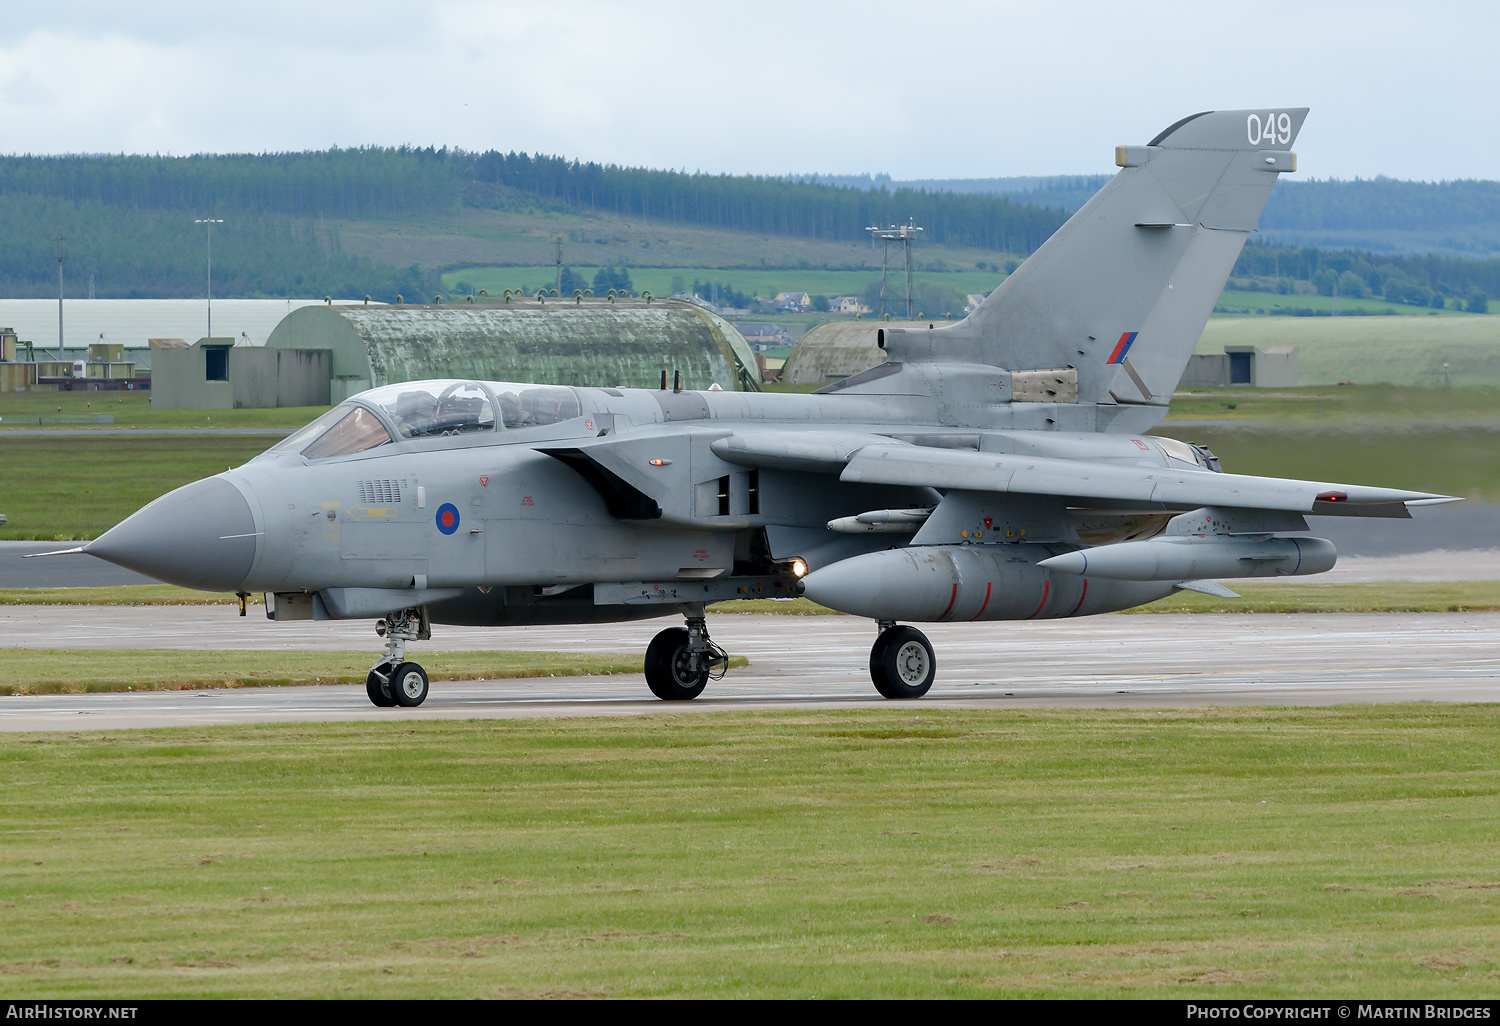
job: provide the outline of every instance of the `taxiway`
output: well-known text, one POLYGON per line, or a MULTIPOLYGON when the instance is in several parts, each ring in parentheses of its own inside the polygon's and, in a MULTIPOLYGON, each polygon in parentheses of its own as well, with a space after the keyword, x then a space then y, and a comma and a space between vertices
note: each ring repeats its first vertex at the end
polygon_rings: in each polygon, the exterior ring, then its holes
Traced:
MULTIPOLYGON (((909 708, 1036 706, 1177 706, 1429 701, 1500 702, 1500 613, 1431 614, 1109 615, 1077 620, 922 625, 938 655, 938 676, 930 695, 909 708)), ((750 659, 691 703, 669 704, 652 699, 640 675, 434 683, 427 703, 415 710, 376 709, 368 703, 362 685, 0 698, 0 731, 79 730, 289 721, 496 718, 691 713, 750 709, 890 707, 874 693, 866 669, 874 625, 853 617, 741 615, 711 617, 713 637, 730 652, 750 659)), ((368 623, 269 623, 255 614, 240 619, 230 607, 11 607, 0 608, 0 635, 39 648, 164 648, 369 650, 373 664, 378 646, 368 623)), ((640 652, 655 632, 676 619, 623 624, 492 629, 436 628, 433 641, 411 646, 412 659, 439 650, 538 650, 640 652)))

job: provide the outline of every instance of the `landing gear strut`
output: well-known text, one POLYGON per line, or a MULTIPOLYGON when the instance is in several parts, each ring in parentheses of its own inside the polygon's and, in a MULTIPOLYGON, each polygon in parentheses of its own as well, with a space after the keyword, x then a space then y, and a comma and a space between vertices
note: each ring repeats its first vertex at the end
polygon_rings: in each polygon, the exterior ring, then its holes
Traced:
POLYGON ((421 706, 428 694, 429 684, 426 672, 419 664, 405 660, 406 641, 426 640, 431 637, 430 624, 425 609, 408 609, 387 615, 386 619, 377 621, 376 633, 386 638, 386 654, 367 674, 367 694, 374 706, 386 708, 396 706, 409 707, 421 706))
POLYGON ((934 653, 927 638, 917 629, 882 620, 879 624, 881 631, 871 651, 870 666, 872 680, 878 692, 887 699, 916 699, 926 694, 933 683, 936 665, 934 653))
POLYGON ((686 618, 687 627, 663 629, 649 644, 645 658, 645 673, 648 686, 658 698, 668 701, 682 701, 694 699, 704 690, 708 681, 722 679, 728 663, 728 655, 709 638, 704 615, 700 611, 686 618))

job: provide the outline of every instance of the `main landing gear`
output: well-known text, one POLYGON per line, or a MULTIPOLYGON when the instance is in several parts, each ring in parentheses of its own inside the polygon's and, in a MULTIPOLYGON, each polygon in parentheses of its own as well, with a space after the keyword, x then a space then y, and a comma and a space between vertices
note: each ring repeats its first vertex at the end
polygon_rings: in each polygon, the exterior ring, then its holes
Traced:
POLYGON ((705 617, 701 609, 686 618, 686 627, 669 628, 657 634, 648 647, 645 657, 645 674, 648 686, 658 698, 668 701, 684 701, 699 697, 710 679, 718 680, 723 677, 728 664, 728 655, 708 637, 705 617))
POLYGON ((367 693, 372 703, 378 707, 419 707, 428 695, 429 683, 426 672, 418 663, 405 661, 405 646, 407 641, 431 639, 430 623, 424 609, 408 609, 387 615, 386 619, 377 621, 376 633, 386 638, 387 653, 367 674, 367 693))
POLYGON ((936 663, 932 647, 923 633, 913 627, 898 625, 891 621, 879 621, 880 633, 871 651, 870 668, 872 680, 878 692, 887 699, 915 699, 924 696, 932 685, 935 675, 936 663))

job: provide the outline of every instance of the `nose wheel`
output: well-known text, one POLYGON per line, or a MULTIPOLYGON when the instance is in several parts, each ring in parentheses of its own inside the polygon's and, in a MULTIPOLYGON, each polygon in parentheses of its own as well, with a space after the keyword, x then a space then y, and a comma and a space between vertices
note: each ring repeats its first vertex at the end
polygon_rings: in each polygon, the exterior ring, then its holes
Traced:
POLYGON ((405 643, 410 640, 425 640, 431 637, 430 626, 424 610, 403 610, 377 622, 376 632, 386 638, 387 654, 368 672, 366 684, 368 697, 375 706, 383 708, 421 706, 429 693, 429 680, 425 670, 419 664, 405 660, 405 643))
POLYGON ((381 671, 380 667, 371 670, 367 676, 367 694, 371 702, 377 707, 386 708, 394 707, 396 703, 390 689, 390 675, 381 671))
POLYGON ((935 657, 928 639, 917 629, 907 626, 882 624, 881 633, 871 650, 870 667, 872 680, 878 692, 887 699, 916 699, 925 695, 933 684, 936 666, 935 657))

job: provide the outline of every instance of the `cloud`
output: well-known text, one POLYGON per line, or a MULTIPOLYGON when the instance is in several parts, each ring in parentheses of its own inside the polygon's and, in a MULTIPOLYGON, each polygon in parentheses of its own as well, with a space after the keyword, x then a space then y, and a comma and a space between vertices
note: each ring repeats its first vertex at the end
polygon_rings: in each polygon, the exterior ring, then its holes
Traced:
POLYGON ((1500 14, 1481 4, 1311 3, 1270 0, 1255 7, 1174 0, 1139 6, 1083 0, 1064 5, 1003 2, 811 4, 771 0, 754 7, 678 2, 600 3, 591 0, 368 2, 125 5, 82 0, 59 14, 41 4, 10 13, 0 53, 0 113, 11 152, 139 152, 264 151, 400 143, 556 153, 587 160, 739 173, 888 171, 897 177, 961 177, 1110 171, 1114 144, 1144 141, 1177 118, 1197 110, 1275 104, 1313 107, 1300 147, 1304 172, 1319 176, 1500 177, 1500 144, 1474 122, 1500 14))

